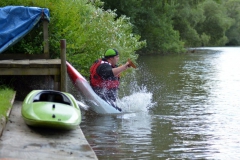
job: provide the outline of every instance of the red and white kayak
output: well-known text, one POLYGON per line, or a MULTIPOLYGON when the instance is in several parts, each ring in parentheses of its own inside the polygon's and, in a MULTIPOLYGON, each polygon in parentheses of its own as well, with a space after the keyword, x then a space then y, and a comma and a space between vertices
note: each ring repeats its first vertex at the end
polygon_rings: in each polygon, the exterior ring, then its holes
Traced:
POLYGON ((66 62, 67 66, 67 72, 74 85, 83 96, 85 99, 85 101, 89 106, 91 110, 99 114, 112 114, 121 113, 121 112, 109 104, 101 98, 95 93, 86 79, 73 67, 70 63, 66 62))

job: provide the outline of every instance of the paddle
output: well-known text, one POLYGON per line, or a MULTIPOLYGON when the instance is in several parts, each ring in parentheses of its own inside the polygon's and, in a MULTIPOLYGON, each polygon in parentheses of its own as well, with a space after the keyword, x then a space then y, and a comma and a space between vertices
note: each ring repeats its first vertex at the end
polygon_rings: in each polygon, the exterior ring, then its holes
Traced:
POLYGON ((137 68, 135 64, 129 59, 128 58, 129 65, 134 68, 136 69, 137 68))

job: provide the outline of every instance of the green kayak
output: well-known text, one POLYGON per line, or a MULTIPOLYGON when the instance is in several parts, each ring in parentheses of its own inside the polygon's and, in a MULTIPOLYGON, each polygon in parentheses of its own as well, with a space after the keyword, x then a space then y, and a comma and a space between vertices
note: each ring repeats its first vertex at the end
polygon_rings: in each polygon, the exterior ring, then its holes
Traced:
POLYGON ((32 90, 25 98, 22 106, 21 113, 23 118, 26 124, 30 126, 39 127, 45 127, 59 129, 66 129, 68 130, 78 128, 81 121, 81 112, 79 108, 75 98, 70 94, 68 93, 50 90, 32 90))

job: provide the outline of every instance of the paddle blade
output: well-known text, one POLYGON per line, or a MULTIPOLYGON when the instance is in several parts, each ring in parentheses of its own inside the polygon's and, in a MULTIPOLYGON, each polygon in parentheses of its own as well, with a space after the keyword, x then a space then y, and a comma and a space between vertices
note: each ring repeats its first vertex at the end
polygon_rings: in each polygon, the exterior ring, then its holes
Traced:
POLYGON ((129 59, 128 58, 129 65, 134 68, 136 69, 137 68, 135 64, 129 59))

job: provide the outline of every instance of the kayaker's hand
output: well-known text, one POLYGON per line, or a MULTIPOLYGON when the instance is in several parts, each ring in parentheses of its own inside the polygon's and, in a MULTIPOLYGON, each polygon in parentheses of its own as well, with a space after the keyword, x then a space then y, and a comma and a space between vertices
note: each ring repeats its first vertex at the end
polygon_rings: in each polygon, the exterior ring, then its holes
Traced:
POLYGON ((128 64, 129 62, 128 66, 136 69, 136 65, 129 59, 128 60, 128 64))
POLYGON ((131 67, 128 61, 125 63, 126 69, 130 67, 131 67))

